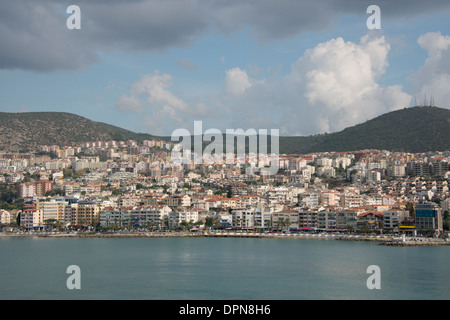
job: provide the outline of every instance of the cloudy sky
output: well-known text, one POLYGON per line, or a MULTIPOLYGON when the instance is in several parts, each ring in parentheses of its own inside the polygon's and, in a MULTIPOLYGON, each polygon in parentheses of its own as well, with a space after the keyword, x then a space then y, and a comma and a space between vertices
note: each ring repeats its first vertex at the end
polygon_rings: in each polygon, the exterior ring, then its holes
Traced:
POLYGON ((450 4, 448 0, 437 1, 291 0, 88 0, 69 1, 47 0, 0 0, 0 112, 53 111, 69 112, 139 132, 170 136, 177 127, 192 130, 194 120, 203 120, 203 129, 279 129, 281 135, 307 135, 338 131, 390 111, 423 103, 425 97, 433 97, 435 106, 450 108, 450 4), (366 9, 371 5, 378 5, 381 10, 381 29, 369 30, 366 22, 371 16, 366 9), (72 13, 66 10, 71 5, 77 5, 81 11, 80 29, 69 29, 66 24, 72 13))

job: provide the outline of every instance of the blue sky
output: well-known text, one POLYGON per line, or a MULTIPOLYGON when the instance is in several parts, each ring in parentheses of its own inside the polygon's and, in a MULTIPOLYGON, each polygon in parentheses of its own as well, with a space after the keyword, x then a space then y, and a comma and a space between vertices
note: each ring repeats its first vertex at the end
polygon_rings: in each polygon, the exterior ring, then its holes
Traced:
POLYGON ((305 135, 338 131, 386 112, 413 105, 415 99, 422 103, 424 94, 434 97, 436 106, 447 108, 450 95, 450 21, 450 6, 444 1, 422 3, 414 1, 333 1, 315 1, 315 7, 305 1, 182 1, 170 0, 162 4, 156 1, 71 2, 48 0, 38 2, 21 0, 10 4, 0 3, 0 8, 9 18, 0 17, 0 40, 3 48, 0 54, 0 112, 51 111, 69 112, 139 132, 168 135, 177 128, 192 128, 194 120, 202 120, 205 128, 280 129, 281 135, 305 135), (64 9, 71 4, 78 4, 81 10, 81 30, 68 30, 65 23, 69 16, 64 9), (371 4, 378 4, 381 10, 381 30, 367 30, 366 21, 370 15, 364 11, 371 4))

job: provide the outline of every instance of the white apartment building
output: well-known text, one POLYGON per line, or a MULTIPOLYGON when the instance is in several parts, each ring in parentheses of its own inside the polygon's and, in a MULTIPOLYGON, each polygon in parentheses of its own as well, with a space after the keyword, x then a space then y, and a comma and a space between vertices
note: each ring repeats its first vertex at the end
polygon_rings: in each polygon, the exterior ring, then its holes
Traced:
POLYGON ((131 217, 133 227, 144 227, 152 224, 156 226, 165 226, 169 221, 169 214, 173 210, 168 206, 144 206, 142 207, 137 207, 132 210, 131 217))
POLYGON ((22 226, 26 228, 26 230, 38 229, 42 229, 44 225, 43 212, 40 210, 25 210, 24 212, 20 213, 20 226, 22 226))
POLYGON ((244 228, 268 228, 272 221, 272 213, 273 213, 272 209, 263 207, 259 207, 255 208, 241 209, 232 210, 231 216, 232 218, 232 224, 237 227, 244 228))
POLYGON ((113 225, 120 227, 127 227, 131 226, 133 207, 126 207, 120 206, 122 207, 105 207, 100 213, 100 225, 103 227, 107 227, 113 225))
POLYGON ((181 224, 180 223, 184 222, 195 223, 199 221, 199 212, 195 210, 183 210, 185 211, 170 212, 168 216, 170 226, 175 227, 179 226, 181 224))

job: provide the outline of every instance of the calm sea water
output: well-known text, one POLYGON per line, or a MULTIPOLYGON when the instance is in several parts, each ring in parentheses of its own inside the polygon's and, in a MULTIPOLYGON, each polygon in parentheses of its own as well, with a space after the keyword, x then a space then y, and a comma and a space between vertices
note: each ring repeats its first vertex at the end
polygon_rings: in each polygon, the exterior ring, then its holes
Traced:
POLYGON ((120 239, 89 239, 1 238, 0 243, 0 299, 163 299, 172 300, 193 299, 224 300, 234 299, 257 300, 356 299, 450 299, 450 247, 382 247, 373 243, 325 240, 285 239, 171 238, 120 239), (69 290, 65 284, 69 275, 66 271, 69 265, 78 265, 81 271, 81 290, 69 290), (381 289, 368 290, 366 283, 369 276, 366 272, 369 265, 378 265, 381 271, 381 289))

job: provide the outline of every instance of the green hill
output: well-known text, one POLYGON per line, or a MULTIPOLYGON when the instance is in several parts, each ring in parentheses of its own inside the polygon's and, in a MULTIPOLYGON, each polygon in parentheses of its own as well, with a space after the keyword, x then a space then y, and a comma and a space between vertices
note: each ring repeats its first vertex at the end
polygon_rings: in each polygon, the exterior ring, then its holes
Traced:
POLYGON ((381 149, 393 151, 413 152, 442 151, 450 149, 450 110, 434 107, 411 107, 387 113, 361 124, 356 125, 335 133, 318 135, 306 137, 280 137, 280 153, 304 153, 334 151, 350 151, 366 149, 381 149))
MULTIPOLYGON (((280 154, 302 154, 314 152, 341 151, 352 151, 366 149, 381 149, 393 151, 415 152, 442 151, 450 149, 450 110, 434 107, 411 107, 388 113, 363 123, 345 129, 340 132, 303 137, 280 137, 280 154)), ((0 151, 19 151, 26 150, 33 151, 37 145, 72 145, 90 141, 125 140, 131 139, 140 142, 146 139, 158 139, 170 141, 170 137, 160 137, 145 133, 137 133, 115 126, 90 120, 74 114, 62 112, 29 112, 25 113, 0 113, 0 151)))
POLYGON ((14 113, 6 113, 2 112, 0 115, 0 150, 7 151, 15 151, 28 150, 33 151, 36 146, 41 145, 72 145, 90 141, 125 140, 131 139, 139 141, 155 138, 149 134, 137 133, 111 125, 99 122, 92 121, 88 119, 74 114, 62 112, 36 112, 14 113))

